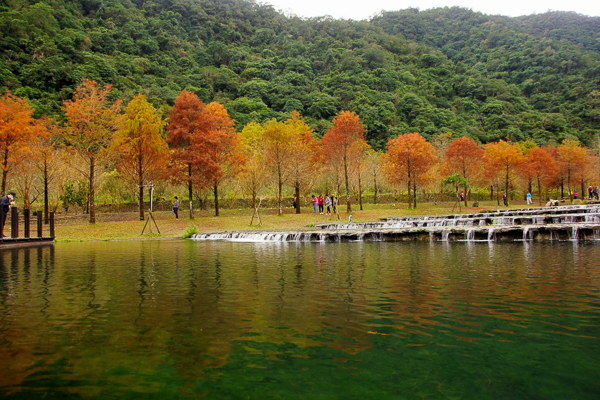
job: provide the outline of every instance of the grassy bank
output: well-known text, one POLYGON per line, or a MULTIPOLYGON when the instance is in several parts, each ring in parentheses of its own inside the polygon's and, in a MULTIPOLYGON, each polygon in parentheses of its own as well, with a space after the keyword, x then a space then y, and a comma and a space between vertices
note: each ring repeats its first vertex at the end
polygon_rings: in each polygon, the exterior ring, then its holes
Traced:
MULTIPOLYGON (((258 225, 255 217, 254 225, 250 225, 252 211, 247 209, 240 210, 230 209, 221 210, 221 216, 215 218, 213 210, 195 211, 195 219, 189 220, 189 211, 181 210, 179 220, 174 219, 173 213, 164 211, 153 213, 160 235, 153 223, 151 232, 146 228, 145 235, 140 235, 147 221, 140 221, 137 213, 115 213, 98 215, 98 222, 93 225, 86 222, 86 215, 59 217, 56 224, 56 235, 57 241, 123 240, 131 239, 181 238, 186 230, 193 227, 199 232, 258 230, 270 231, 309 230, 318 224, 337 221, 337 217, 315 214, 308 208, 303 209, 301 214, 293 214, 294 210, 287 208, 282 216, 276 215, 276 210, 272 209, 261 210, 262 225, 258 225)), ((416 209, 407 209, 405 204, 396 204, 364 205, 364 211, 358 211, 358 205, 353 205, 353 222, 375 221, 381 218, 390 217, 451 214, 458 213, 458 209, 452 209, 453 204, 449 203, 440 204, 424 203, 416 209)), ((484 210, 503 208, 497 206, 497 202, 480 202, 480 208, 462 208, 462 213, 471 213, 484 210)), ((340 206, 340 222, 349 221, 345 206, 340 206)), ((513 202, 511 208, 525 207, 523 202, 513 202)))

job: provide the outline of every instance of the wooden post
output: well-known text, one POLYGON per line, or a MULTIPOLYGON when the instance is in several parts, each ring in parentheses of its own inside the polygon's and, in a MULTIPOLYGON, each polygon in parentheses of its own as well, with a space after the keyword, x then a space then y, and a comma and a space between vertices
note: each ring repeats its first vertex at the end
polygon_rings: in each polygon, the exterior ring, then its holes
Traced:
POLYGON ((26 238, 30 238, 30 209, 25 209, 23 210, 24 220, 24 237, 26 238))
POLYGON ((4 236, 4 226, 5 216, 4 207, 0 207, 0 238, 3 238, 4 236))
POLYGON ((37 236, 38 238, 42 238, 43 236, 43 225, 42 214, 43 213, 39 212, 37 214, 37 236))
POLYGON ((55 237, 55 227, 54 220, 55 212, 50 212, 50 237, 54 239, 55 237))
POLYGON ((12 207, 11 210, 11 238, 15 239, 19 237, 18 228, 18 208, 16 207, 12 207))

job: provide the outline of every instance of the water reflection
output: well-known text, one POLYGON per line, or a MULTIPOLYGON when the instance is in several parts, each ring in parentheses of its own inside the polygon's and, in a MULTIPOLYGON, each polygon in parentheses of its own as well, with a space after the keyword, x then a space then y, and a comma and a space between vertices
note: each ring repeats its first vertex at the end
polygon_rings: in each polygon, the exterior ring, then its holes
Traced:
POLYGON ((441 398, 441 390, 462 397, 489 397, 502 393, 508 397, 547 397, 535 387, 550 387, 563 397, 575 398, 598 390, 596 371, 600 368, 600 335, 598 246, 572 243, 538 244, 529 241, 511 244, 463 243, 327 243, 233 243, 172 241, 156 242, 62 244, 53 247, 0 251, 0 395, 20 397, 43 390, 54 395, 121 397, 152 393, 172 396, 265 397, 265 388, 276 397, 305 397, 315 390, 327 397, 354 396, 382 398, 419 387, 424 395, 441 398), (386 379, 392 371, 397 379, 386 379))

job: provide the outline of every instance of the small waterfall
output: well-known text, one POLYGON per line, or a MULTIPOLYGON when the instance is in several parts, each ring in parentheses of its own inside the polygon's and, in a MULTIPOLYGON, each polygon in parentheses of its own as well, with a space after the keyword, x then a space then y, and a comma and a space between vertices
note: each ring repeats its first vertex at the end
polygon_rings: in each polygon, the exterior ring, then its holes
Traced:
POLYGON ((495 233, 495 229, 491 228, 488 231, 488 239, 487 237, 488 242, 492 242, 495 241, 496 237, 495 233))
POLYGON ((573 226, 572 229, 571 236, 571 240, 576 241, 579 239, 579 227, 577 226, 573 226))
POLYGON ((593 240, 600 240, 600 229, 594 229, 593 232, 593 240))
POLYGON ((548 233, 550 233, 550 240, 552 241, 559 240, 558 233, 556 231, 552 230, 548 233))
POLYGON ((473 241, 475 238, 475 231, 474 229, 470 229, 465 232, 465 239, 468 241, 473 241))
POLYGON ((486 226, 486 221, 485 219, 481 219, 480 221, 479 219, 479 226, 486 226))
POLYGON ((524 241, 532 239, 531 238, 529 233, 530 231, 530 226, 524 226, 523 229, 523 239, 524 241))
POLYGON ((444 241, 449 241, 449 236, 451 232, 449 231, 442 231, 441 236, 441 240, 444 241))

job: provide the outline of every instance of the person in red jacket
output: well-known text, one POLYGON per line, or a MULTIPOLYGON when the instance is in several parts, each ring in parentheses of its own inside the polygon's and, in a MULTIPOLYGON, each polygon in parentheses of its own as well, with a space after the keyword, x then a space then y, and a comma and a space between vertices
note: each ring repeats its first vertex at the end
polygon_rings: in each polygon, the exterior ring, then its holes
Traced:
POLYGON ((317 197, 314 195, 312 195, 312 203, 314 211, 315 215, 317 211, 318 201, 317 197))
POLYGON ((319 195, 318 199, 319 213, 322 214, 323 214, 323 196, 321 195, 319 195))

